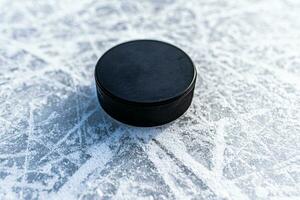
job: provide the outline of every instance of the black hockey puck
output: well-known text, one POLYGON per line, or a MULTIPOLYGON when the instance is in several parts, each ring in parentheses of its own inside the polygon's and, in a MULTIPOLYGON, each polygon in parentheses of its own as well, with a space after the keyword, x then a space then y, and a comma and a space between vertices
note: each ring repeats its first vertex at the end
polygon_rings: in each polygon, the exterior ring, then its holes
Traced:
POLYGON ((131 125, 140 126, 155 126, 164 124, 174 120, 181 116, 187 110, 191 103, 193 96, 196 78, 196 70, 192 61, 188 55, 180 49, 170 44, 164 42, 152 40, 136 40, 123 43, 116 46, 107 51, 98 61, 95 70, 95 76, 98 98, 103 109, 112 117, 120 121, 131 125))

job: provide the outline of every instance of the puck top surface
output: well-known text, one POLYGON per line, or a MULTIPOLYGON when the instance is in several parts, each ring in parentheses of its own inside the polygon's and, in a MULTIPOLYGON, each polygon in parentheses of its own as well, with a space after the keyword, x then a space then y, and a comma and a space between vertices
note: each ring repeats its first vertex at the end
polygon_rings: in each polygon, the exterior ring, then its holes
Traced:
POLYGON ((95 72, 97 84, 100 88, 110 95, 129 102, 138 103, 158 103, 170 100, 179 97, 189 90, 195 80, 196 72, 193 63, 186 53, 174 46, 164 42, 149 40, 137 40, 120 44, 107 51, 98 61, 95 72))

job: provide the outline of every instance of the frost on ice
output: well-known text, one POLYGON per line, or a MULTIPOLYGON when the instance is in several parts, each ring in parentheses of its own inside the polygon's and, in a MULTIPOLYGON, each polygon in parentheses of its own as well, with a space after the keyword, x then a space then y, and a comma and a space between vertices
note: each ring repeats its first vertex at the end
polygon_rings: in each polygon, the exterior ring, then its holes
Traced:
POLYGON ((45 2, 0 0, 0 199, 178 199, 300 199, 300 193, 300 57, 300 20, 300 4, 292 0, 237 1, 199 0, 186 1, 182 0, 120 1, 49 1, 45 2), (149 38, 167 41, 184 49, 194 60, 198 73, 198 77, 194 100, 189 110, 177 120, 164 126, 155 128, 135 128, 118 123, 105 114, 99 105, 95 93, 93 70, 98 58, 109 48, 121 42, 144 38, 149 38))

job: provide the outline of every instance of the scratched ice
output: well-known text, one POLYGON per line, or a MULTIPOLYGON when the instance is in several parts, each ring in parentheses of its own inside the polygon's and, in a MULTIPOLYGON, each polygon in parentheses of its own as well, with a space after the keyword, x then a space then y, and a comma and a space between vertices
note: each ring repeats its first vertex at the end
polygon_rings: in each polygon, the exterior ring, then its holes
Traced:
POLYGON ((0 199, 210 199, 300 199, 300 1, 287 0, 237 1, 210 0, 92 1, 57 0, 51 1, 22 1, 0 0, 0 199), (103 112, 96 99, 93 75, 94 66, 97 60, 107 49, 121 42, 139 38, 149 38, 167 41, 184 49, 193 59, 198 71, 198 77, 194 100, 189 110, 177 120, 165 126, 154 128, 134 128, 116 122, 103 112))

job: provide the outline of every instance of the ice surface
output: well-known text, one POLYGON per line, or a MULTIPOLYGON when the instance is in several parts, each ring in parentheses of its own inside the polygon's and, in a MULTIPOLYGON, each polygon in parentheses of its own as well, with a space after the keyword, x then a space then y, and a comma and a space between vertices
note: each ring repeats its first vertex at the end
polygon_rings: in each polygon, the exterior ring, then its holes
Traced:
POLYGON ((0 199, 210 199, 300 199, 300 14, 300 3, 296 0, 233 1, 211 0, 93 1, 56 0, 52 1, 22 1, 0 0, 0 199), (96 99, 93 71, 98 58, 111 47, 121 42, 143 38, 149 38, 167 41, 184 49, 194 60, 198 73, 198 77, 194 100, 189 110, 177 120, 165 126, 154 128, 135 128, 118 123, 103 112, 96 99))

